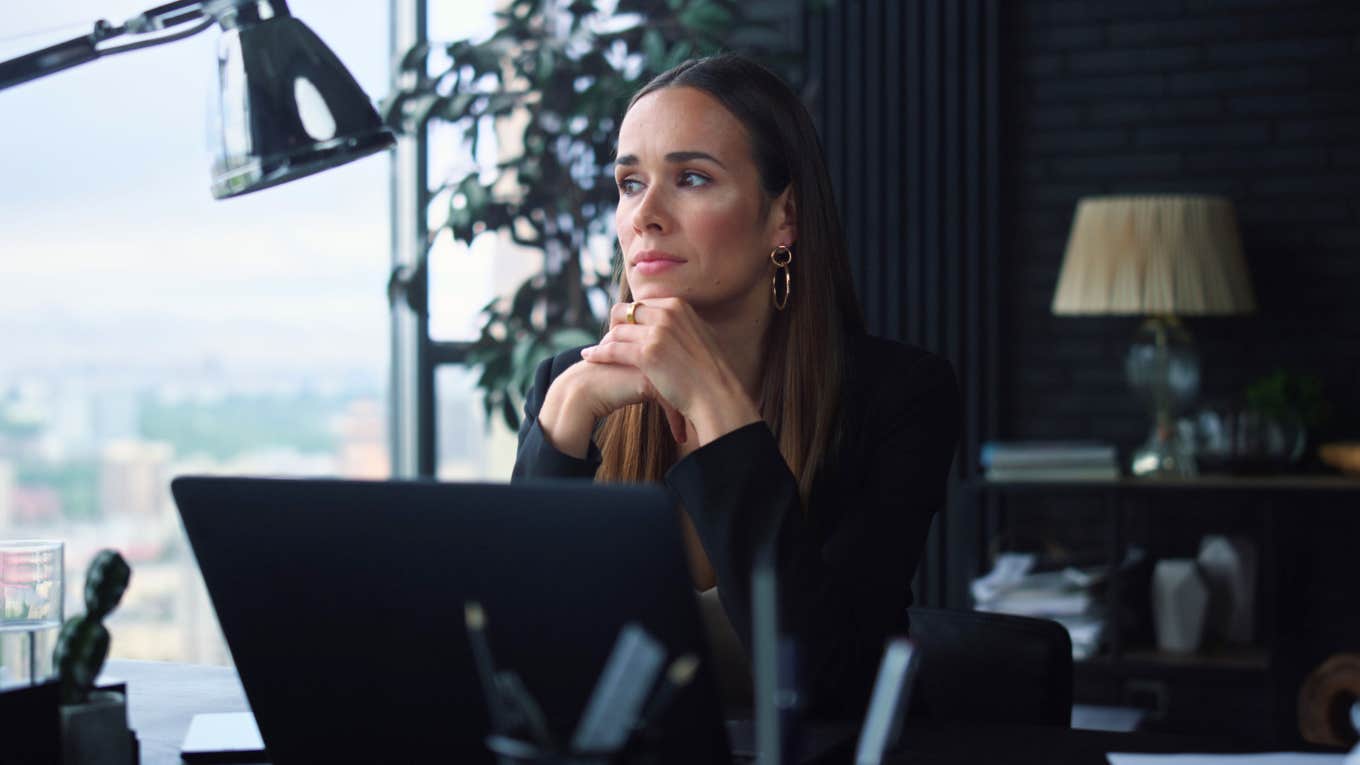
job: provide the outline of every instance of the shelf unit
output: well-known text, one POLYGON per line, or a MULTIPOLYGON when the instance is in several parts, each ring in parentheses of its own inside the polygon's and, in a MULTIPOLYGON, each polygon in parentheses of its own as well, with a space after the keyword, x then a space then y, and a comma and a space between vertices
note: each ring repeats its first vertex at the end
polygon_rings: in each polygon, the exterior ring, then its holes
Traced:
POLYGON ((1172 695, 1183 711, 1195 705, 1210 705, 1225 717, 1238 717, 1249 730, 1252 718, 1269 727, 1269 735, 1277 739, 1290 736, 1294 724, 1285 705, 1290 692, 1276 670, 1276 637, 1278 630, 1279 551, 1277 529, 1284 500, 1292 494, 1310 497, 1360 492, 1360 478, 1332 475, 1287 475, 1255 476, 1208 475, 1194 478, 1069 481, 992 481, 981 479, 966 484, 979 520, 978 559, 987 568, 989 544, 1004 533, 1007 500, 1029 497, 1064 498, 1087 496, 1098 502, 1105 527, 1104 558, 1113 564, 1124 560, 1129 546, 1128 527, 1132 515, 1175 513, 1177 508, 1241 500, 1235 514, 1251 525, 1260 553, 1257 589, 1257 642, 1249 646, 1212 648, 1193 655, 1165 654, 1143 641, 1128 645, 1122 607, 1125 584, 1113 565, 1107 588, 1106 651, 1075 664, 1078 699, 1129 704, 1131 695, 1167 716, 1172 695), (1082 699, 1083 691, 1122 698, 1082 699))

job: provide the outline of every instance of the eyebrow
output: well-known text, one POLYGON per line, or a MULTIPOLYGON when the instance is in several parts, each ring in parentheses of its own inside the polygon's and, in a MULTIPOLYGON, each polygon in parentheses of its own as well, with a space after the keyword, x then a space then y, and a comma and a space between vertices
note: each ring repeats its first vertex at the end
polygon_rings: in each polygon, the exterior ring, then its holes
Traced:
MULTIPOLYGON (((715 157, 705 152, 699 151, 677 151, 666 154, 665 158, 667 162, 677 164, 697 160, 707 160, 725 169, 725 165, 715 157)), ((640 163, 636 155, 628 154, 616 159, 615 164, 619 166, 635 166, 640 163)))

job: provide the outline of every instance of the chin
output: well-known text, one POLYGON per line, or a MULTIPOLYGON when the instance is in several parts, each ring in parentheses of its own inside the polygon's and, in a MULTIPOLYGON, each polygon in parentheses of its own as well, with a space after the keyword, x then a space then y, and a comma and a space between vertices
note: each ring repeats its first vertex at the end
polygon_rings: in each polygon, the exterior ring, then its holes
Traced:
POLYGON ((650 281, 631 285, 633 298, 636 302, 651 299, 655 300, 664 298, 677 297, 686 298, 686 291, 674 285, 661 284, 650 281))

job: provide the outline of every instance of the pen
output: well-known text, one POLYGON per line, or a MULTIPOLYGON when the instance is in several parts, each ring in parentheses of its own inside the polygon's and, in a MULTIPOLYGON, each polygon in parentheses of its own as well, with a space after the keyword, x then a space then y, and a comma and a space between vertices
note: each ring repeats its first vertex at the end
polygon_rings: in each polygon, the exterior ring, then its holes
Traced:
POLYGON ((511 707, 517 718, 515 727, 522 723, 539 747, 546 752, 552 752, 556 747, 554 740, 547 726, 546 719, 540 707, 517 673, 510 669, 496 673, 502 699, 511 707))
POLYGON ((640 717, 639 726, 644 729, 650 726, 658 724, 677 694, 691 681, 697 672, 700 661, 694 654, 684 654, 673 661, 667 671, 666 675, 640 717))
POLYGON ((472 653, 487 702, 487 706, 493 730, 498 733, 507 733, 512 723, 507 713, 505 699, 497 680, 497 674, 488 642, 485 635, 486 615, 480 603, 473 601, 465 602, 465 621, 472 653))

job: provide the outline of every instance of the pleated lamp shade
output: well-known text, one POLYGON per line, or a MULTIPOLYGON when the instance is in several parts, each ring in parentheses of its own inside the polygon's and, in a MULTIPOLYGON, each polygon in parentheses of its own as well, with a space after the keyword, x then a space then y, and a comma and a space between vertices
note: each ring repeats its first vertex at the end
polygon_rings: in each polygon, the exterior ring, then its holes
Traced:
POLYGON ((1079 200, 1052 306, 1054 314, 1223 315, 1254 312, 1256 304, 1240 242, 1234 207, 1226 198, 1202 195, 1140 195, 1089 197, 1079 200))

